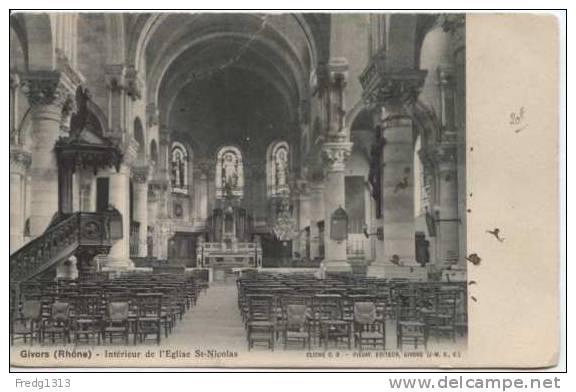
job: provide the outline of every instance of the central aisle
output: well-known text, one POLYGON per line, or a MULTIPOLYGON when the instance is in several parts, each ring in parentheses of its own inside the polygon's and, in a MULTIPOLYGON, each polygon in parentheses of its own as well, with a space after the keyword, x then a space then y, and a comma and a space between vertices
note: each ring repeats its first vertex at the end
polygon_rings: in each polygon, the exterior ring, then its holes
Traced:
POLYGON ((186 312, 182 321, 177 323, 175 331, 166 339, 162 339, 162 345, 174 345, 202 349, 216 349, 243 350, 247 348, 245 333, 237 303, 237 289, 234 283, 226 284, 211 284, 207 291, 201 294, 195 307, 186 312))

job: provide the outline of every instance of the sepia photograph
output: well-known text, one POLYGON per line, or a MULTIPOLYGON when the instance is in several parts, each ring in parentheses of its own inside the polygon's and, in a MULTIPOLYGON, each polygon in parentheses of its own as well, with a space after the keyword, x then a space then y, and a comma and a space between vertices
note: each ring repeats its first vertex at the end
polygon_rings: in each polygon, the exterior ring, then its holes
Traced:
MULTIPOLYGON (((479 247, 472 247, 469 220, 476 177, 471 177, 468 86, 467 14, 434 12, 150 12, 18 11, 10 13, 10 362, 14 367, 280 367, 375 368, 489 365, 470 353, 469 329, 478 328, 487 335, 494 326, 468 325, 470 308, 489 303, 475 291, 481 284, 469 271, 489 263, 479 247)), ((517 100, 501 121, 519 138, 531 132, 533 108, 517 100)), ((474 226, 493 247, 513 246, 519 235, 495 220, 474 226)))

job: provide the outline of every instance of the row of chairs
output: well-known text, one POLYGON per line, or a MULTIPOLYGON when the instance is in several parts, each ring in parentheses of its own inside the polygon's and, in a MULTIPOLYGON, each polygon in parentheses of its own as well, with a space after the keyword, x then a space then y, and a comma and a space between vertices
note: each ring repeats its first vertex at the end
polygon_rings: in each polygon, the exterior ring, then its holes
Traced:
POLYGON ((197 299, 204 286, 197 283, 197 277, 168 274, 157 275, 138 273, 122 276, 115 279, 87 282, 66 281, 50 282, 29 282, 23 285, 20 304, 15 316, 11 320, 11 344, 20 339, 31 344, 35 341, 41 343, 60 341, 66 343, 82 343, 121 342, 128 345, 131 337, 134 344, 141 343, 150 339, 159 344, 162 336, 167 337, 172 333, 178 321, 182 319, 185 312, 196 304, 197 299))
POLYGON ((429 336, 455 341, 457 333, 463 335, 467 332, 466 311, 466 285, 462 283, 444 283, 410 282, 403 280, 386 281, 382 279, 370 279, 344 276, 321 280, 310 275, 290 274, 250 273, 238 279, 238 303, 245 325, 249 349, 260 343, 265 343, 268 348, 274 349, 275 342, 282 341, 286 347, 293 342, 299 342, 304 347, 316 344, 326 349, 330 343, 361 349, 369 347, 386 349, 386 329, 395 326, 397 346, 400 350, 407 345, 417 348, 420 344, 427 347, 429 336))

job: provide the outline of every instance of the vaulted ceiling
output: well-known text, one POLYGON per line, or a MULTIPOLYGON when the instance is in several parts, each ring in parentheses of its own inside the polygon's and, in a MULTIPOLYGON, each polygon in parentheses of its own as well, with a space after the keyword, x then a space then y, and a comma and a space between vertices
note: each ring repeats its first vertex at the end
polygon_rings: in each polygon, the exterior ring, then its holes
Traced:
POLYGON ((135 64, 146 77, 147 100, 158 105, 161 122, 180 134, 203 135, 208 128, 213 132, 206 139, 242 139, 266 130, 274 133, 285 132, 297 121, 301 102, 308 97, 311 71, 328 57, 330 19, 328 14, 295 15, 291 14, 239 14, 206 13, 200 14, 172 13, 168 14, 142 14, 134 17, 130 24, 139 41, 132 46, 135 64))

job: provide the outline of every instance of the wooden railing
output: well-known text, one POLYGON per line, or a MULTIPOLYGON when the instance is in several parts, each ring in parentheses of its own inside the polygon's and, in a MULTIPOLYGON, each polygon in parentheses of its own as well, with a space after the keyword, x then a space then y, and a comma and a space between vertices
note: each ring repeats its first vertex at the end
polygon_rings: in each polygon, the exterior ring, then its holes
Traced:
POLYGON ((48 227, 44 233, 30 242, 10 256, 10 282, 21 282, 31 279, 45 271, 60 261, 72 255, 81 247, 88 247, 105 251, 111 246, 110 225, 111 214, 107 213, 78 212, 64 216, 56 223, 48 227))

